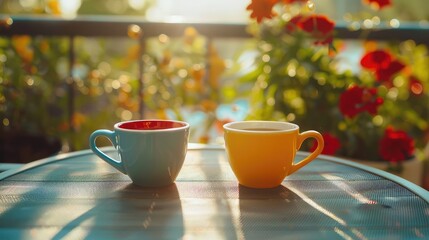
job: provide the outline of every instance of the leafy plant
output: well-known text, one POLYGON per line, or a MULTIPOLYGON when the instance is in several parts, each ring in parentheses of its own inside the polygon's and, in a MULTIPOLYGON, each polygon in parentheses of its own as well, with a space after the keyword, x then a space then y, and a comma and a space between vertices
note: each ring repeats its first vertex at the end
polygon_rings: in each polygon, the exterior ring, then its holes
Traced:
MULTIPOLYGON (((428 63, 427 48, 410 40, 399 44, 377 43, 369 42, 364 45, 360 63, 355 66, 360 71, 342 70, 337 66, 343 61, 340 54, 343 43, 335 38, 334 28, 335 22, 322 14, 313 12, 313 2, 292 0, 286 1, 254 0, 247 6, 256 22, 251 23, 251 28, 257 41, 257 56, 254 62, 253 70, 240 78, 239 82, 242 86, 251 85, 250 91, 243 91, 242 95, 251 94, 251 110, 248 119, 282 120, 296 122, 303 130, 314 129, 323 133, 326 147, 323 153, 376 161, 383 160, 396 164, 421 153, 422 148, 427 144, 429 109, 429 76, 425 69, 428 63)), ((368 1, 381 9, 391 4, 383 1, 368 1)), ((309 143, 307 149, 314 148, 313 144, 309 143)))

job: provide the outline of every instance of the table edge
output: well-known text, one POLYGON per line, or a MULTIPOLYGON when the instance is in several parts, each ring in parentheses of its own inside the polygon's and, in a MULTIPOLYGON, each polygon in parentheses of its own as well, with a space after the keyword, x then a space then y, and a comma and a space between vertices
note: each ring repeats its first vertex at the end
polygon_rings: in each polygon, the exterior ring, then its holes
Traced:
MULTIPOLYGON (((423 199, 429 204, 429 192, 423 188, 405 179, 391 173, 369 166, 359 163, 354 162, 349 160, 343 159, 337 157, 324 155, 318 155, 318 159, 334 162, 345 165, 363 170, 372 174, 377 175, 394 182, 404 187, 410 191, 417 195, 423 199)), ((304 153, 305 155, 309 153, 304 153)))
MULTIPOLYGON (((404 187, 410 191, 417 195, 429 203, 429 192, 421 187, 407 180, 395 175, 388 172, 348 160, 337 157, 320 154, 317 159, 333 162, 352 167, 357 168, 362 170, 382 177, 392 181, 404 187)), ((28 163, 20 167, 2 172, 0 174, 0 181, 17 174, 33 168, 74 157, 93 154, 93 152, 89 149, 73 152, 63 153, 28 163)), ((204 144, 190 143, 188 146, 188 150, 225 150, 224 145, 208 145, 204 144)), ((298 151, 296 156, 306 156, 309 154, 308 152, 298 151)), ((104 151, 113 151, 116 150, 112 147, 103 147, 104 151)))

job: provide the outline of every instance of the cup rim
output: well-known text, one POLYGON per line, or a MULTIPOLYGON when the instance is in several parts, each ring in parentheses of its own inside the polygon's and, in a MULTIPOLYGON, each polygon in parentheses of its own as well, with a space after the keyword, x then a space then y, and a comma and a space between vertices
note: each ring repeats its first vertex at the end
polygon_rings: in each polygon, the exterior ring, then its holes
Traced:
POLYGON ((255 120, 252 120, 248 121, 236 121, 224 124, 223 126, 224 130, 243 133, 261 134, 265 134, 269 133, 270 134, 290 132, 299 130, 299 126, 296 124, 288 122, 278 121, 271 121, 255 120), (261 131, 251 130, 245 129, 248 128, 262 128, 276 128, 276 130, 270 131, 261 131), (283 127, 287 126, 287 128, 283 127), (233 125, 238 125, 236 126, 233 125), (242 126, 240 127, 237 126, 242 126), (283 126, 281 127, 278 126, 283 126), (282 128, 280 129, 277 128, 282 128))
POLYGON ((119 123, 114 124, 114 129, 117 130, 127 132, 163 132, 176 131, 186 129, 190 127, 189 123, 182 121, 175 120, 157 119, 142 119, 138 120, 134 120, 118 122, 119 123), (150 122, 148 121, 166 122, 170 122, 177 123, 183 125, 183 126, 169 128, 161 129, 129 129, 120 127, 120 125, 128 123, 139 122, 150 122))

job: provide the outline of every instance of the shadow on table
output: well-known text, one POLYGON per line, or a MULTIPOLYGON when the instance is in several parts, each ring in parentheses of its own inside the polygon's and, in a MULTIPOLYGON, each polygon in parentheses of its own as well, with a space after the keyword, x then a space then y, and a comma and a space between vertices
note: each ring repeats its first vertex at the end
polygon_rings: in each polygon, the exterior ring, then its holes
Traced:
POLYGON ((62 239, 77 227, 82 227, 87 229, 85 238, 92 239, 174 239, 178 239, 182 237, 184 232, 181 202, 177 188, 175 184, 166 187, 156 188, 144 188, 131 184, 115 192, 106 198, 97 199, 95 206, 64 226, 52 239, 62 239))
POLYGON ((337 224, 309 205, 300 196, 290 189, 282 185, 278 187, 269 189, 257 189, 249 188, 239 185, 239 202, 241 231, 244 239, 331 239, 339 237, 333 232, 320 231, 327 226, 331 226, 337 224))

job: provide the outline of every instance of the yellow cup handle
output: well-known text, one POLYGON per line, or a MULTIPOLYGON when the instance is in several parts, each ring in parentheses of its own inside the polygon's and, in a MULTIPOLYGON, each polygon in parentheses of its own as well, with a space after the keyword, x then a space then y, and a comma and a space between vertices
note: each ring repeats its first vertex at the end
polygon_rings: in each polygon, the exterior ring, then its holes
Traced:
POLYGON ((317 142, 317 148, 309 155, 305 158, 299 162, 295 164, 293 162, 290 172, 287 174, 289 175, 295 172, 316 158, 322 151, 324 147, 324 141, 322 136, 319 132, 311 130, 310 131, 306 131, 299 134, 297 138, 297 150, 301 147, 302 143, 308 138, 315 138, 317 142))

